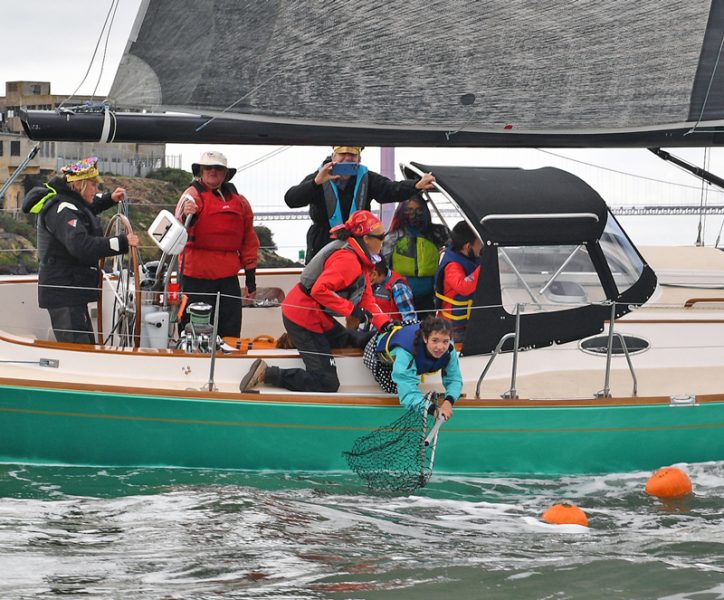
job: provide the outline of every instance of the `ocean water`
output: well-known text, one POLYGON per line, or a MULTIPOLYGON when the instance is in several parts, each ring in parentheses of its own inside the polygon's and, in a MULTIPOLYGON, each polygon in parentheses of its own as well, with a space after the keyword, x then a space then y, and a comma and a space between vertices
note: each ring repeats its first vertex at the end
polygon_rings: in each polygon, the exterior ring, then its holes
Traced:
POLYGON ((724 462, 681 466, 691 477, 695 494, 668 503, 644 494, 649 472, 575 477, 434 477, 428 487, 411 497, 385 498, 369 494, 354 476, 346 474, 290 474, 168 469, 125 469, 0 465, 0 598, 159 599, 219 598, 312 599, 324 598, 365 599, 619 599, 711 600, 724 598, 724 462), (573 502, 587 512, 590 527, 548 525, 538 520, 545 509, 558 502, 573 502))

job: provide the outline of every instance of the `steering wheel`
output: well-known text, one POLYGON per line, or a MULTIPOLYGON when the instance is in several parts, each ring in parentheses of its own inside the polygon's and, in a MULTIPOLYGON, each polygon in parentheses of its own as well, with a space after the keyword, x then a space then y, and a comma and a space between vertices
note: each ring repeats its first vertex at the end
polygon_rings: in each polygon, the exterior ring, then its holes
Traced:
MULTIPOLYGON (((106 257, 101 258, 99 262, 99 298, 97 304, 97 318, 98 344, 103 345, 138 348, 140 344, 141 314, 141 298, 139 260, 137 248, 129 246, 127 253, 108 257, 112 265, 110 273, 105 273, 106 257), (104 338, 103 306, 104 298, 104 282, 107 280, 113 295, 113 316, 108 336, 104 338)), ((116 236, 122 234, 132 234, 133 230, 129 218, 119 213, 112 216, 105 232, 106 237, 116 236)))

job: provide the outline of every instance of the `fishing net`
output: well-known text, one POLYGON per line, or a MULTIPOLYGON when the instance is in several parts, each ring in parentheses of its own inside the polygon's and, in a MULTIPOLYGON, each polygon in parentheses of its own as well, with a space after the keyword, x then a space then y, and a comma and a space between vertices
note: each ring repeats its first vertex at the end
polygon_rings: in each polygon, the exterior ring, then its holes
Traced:
POLYGON ((437 438, 437 425, 427 409, 421 410, 409 410, 391 424, 377 429, 357 439, 350 450, 343 453, 351 470, 363 480, 371 491, 385 495, 411 494, 426 485, 431 477, 437 438))

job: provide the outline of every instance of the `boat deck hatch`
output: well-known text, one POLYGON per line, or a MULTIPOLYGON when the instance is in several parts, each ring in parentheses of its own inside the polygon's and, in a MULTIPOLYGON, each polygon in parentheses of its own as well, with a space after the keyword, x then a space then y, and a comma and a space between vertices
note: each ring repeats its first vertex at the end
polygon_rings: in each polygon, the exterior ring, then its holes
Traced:
POLYGON ((545 293, 546 297, 552 302, 557 303, 564 303, 583 304, 587 302, 587 294, 584 288, 576 282, 570 281, 553 281, 547 289, 545 293))
MULTIPOLYGON (((603 334, 587 338, 581 341, 579 345, 580 349, 591 354, 606 356, 608 351, 608 335, 603 334)), ((647 350, 650 346, 649 342, 642 338, 630 335, 623 335, 629 355, 643 352, 647 350)), ((625 353, 619 337, 615 335, 612 341, 612 355, 621 355, 625 353)))

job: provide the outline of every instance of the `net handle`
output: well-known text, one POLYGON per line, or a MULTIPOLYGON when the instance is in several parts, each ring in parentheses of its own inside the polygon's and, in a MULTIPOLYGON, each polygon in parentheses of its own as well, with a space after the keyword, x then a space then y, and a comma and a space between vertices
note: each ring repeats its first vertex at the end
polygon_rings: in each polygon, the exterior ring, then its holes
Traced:
POLYGON ((437 436, 439 430, 443 423, 445 423, 446 419, 442 414, 436 420, 435 424, 428 435, 424 441, 424 447, 428 447, 434 440, 437 436))

